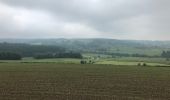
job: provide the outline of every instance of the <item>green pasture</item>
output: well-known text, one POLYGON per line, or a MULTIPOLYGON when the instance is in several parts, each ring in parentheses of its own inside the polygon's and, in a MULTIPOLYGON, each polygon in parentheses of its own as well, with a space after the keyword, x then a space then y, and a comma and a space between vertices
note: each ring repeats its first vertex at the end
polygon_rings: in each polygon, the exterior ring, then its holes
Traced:
MULTIPOLYGON (((88 62, 87 63, 91 60, 95 62, 94 64, 98 64, 119 65, 138 65, 138 63, 141 63, 141 66, 144 62, 145 64, 146 62, 147 66, 170 66, 170 61, 166 61, 166 59, 164 58, 154 58, 138 57, 121 57, 113 58, 107 57, 103 57, 96 59, 90 59, 95 57, 97 57, 93 55, 93 56, 91 55, 89 59, 84 59, 88 62)), ((66 58, 62 58, 46 59, 35 59, 31 58, 27 57, 29 58, 24 58, 21 60, 0 60, 0 63, 50 63, 67 64, 80 64, 81 59, 66 58)), ((88 56, 87 54, 86 56, 88 56)))

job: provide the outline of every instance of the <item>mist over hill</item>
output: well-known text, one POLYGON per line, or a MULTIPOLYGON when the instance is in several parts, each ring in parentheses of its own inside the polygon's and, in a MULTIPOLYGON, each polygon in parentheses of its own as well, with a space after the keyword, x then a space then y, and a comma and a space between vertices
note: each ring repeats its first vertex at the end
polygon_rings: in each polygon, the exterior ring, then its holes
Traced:
POLYGON ((89 39, 68 39, 61 38, 57 39, 0 39, 0 43, 6 42, 9 43, 23 43, 35 45, 54 45, 71 46, 84 46, 84 47, 88 45, 89 46, 95 47, 93 46, 100 47, 106 47, 106 48, 114 46, 133 46, 131 47, 135 46, 139 47, 144 46, 154 46, 161 47, 170 48, 170 41, 157 41, 141 40, 125 40, 109 39, 103 39, 99 38, 89 39))
POLYGON ((98 38, 90 39, 65 39, 61 38, 59 39, 0 39, 0 42, 3 43, 5 42, 10 43, 23 43, 33 45, 40 45, 57 46, 62 47, 66 49, 66 50, 79 52, 86 53, 124 53, 133 54, 137 53, 139 54, 156 55, 160 55, 163 50, 169 50, 170 48, 170 41, 153 41, 135 40, 125 40, 107 39, 102 39, 98 38))

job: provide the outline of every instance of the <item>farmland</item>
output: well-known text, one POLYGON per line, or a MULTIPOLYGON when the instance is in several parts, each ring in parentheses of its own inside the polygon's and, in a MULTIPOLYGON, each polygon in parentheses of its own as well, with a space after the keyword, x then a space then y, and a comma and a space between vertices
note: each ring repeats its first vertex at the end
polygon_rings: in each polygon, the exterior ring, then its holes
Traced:
POLYGON ((0 0, 0 83, 0 100, 170 100, 170 12, 170 0, 88 0, 0 0))
POLYGON ((168 67, 153 67, 131 66, 100 65, 95 64, 93 65, 67 64, 49 63, 16 63, 10 62, 12 63, 0 63, 0 99, 3 100, 122 100, 122 99, 126 100, 130 100, 134 99, 137 100, 166 100, 170 98, 170 68, 168 67))
POLYGON ((138 41, 122 40, 100 39, 58 39, 54 40, 29 40, 25 40, 18 43, 15 41, 11 42, 7 41, 0 43, 0 100, 168 100, 170 96, 170 46, 168 41, 164 42, 158 41, 138 41))

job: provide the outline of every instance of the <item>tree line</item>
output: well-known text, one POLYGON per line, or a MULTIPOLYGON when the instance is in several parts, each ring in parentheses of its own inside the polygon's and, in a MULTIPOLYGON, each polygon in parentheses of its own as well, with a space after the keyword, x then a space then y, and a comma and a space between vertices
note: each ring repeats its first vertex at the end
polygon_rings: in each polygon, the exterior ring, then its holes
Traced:
POLYGON ((81 58, 79 59, 83 58, 81 54, 80 53, 70 52, 65 52, 67 53, 61 52, 63 53, 50 53, 42 54, 38 54, 33 57, 36 59, 40 59, 53 58, 81 58))
POLYGON ((82 57, 81 53, 75 52, 73 52, 69 51, 62 47, 58 46, 52 46, 48 45, 50 46, 44 45, 34 45, 14 43, 0 43, 0 60, 18 60, 22 58, 23 57, 33 57, 37 59, 54 58, 82 58, 82 57))
POLYGON ((170 51, 163 51, 161 55, 162 57, 166 58, 170 58, 170 51))
POLYGON ((17 54, 18 53, 6 52, 0 52, 0 60, 21 60, 22 59, 21 55, 17 54))
POLYGON ((145 54, 141 54, 135 53, 135 54, 121 53, 110 53, 108 54, 113 56, 111 57, 161 57, 159 56, 150 56, 145 54))
POLYGON ((31 45, 27 44, 13 43, 0 43, 0 52, 10 52, 19 54, 23 57, 32 57, 36 55, 36 54, 51 53, 55 53, 66 52, 66 49, 62 47, 57 46, 53 46, 39 45, 31 45))

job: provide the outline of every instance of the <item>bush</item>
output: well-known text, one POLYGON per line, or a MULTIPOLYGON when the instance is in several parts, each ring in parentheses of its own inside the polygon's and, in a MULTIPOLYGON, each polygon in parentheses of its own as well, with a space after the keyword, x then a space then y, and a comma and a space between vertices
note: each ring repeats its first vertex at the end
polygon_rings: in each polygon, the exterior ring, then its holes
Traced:
POLYGON ((138 66, 141 66, 141 63, 138 63, 138 66))
POLYGON ((147 66, 147 64, 145 63, 143 63, 143 66, 147 66))

